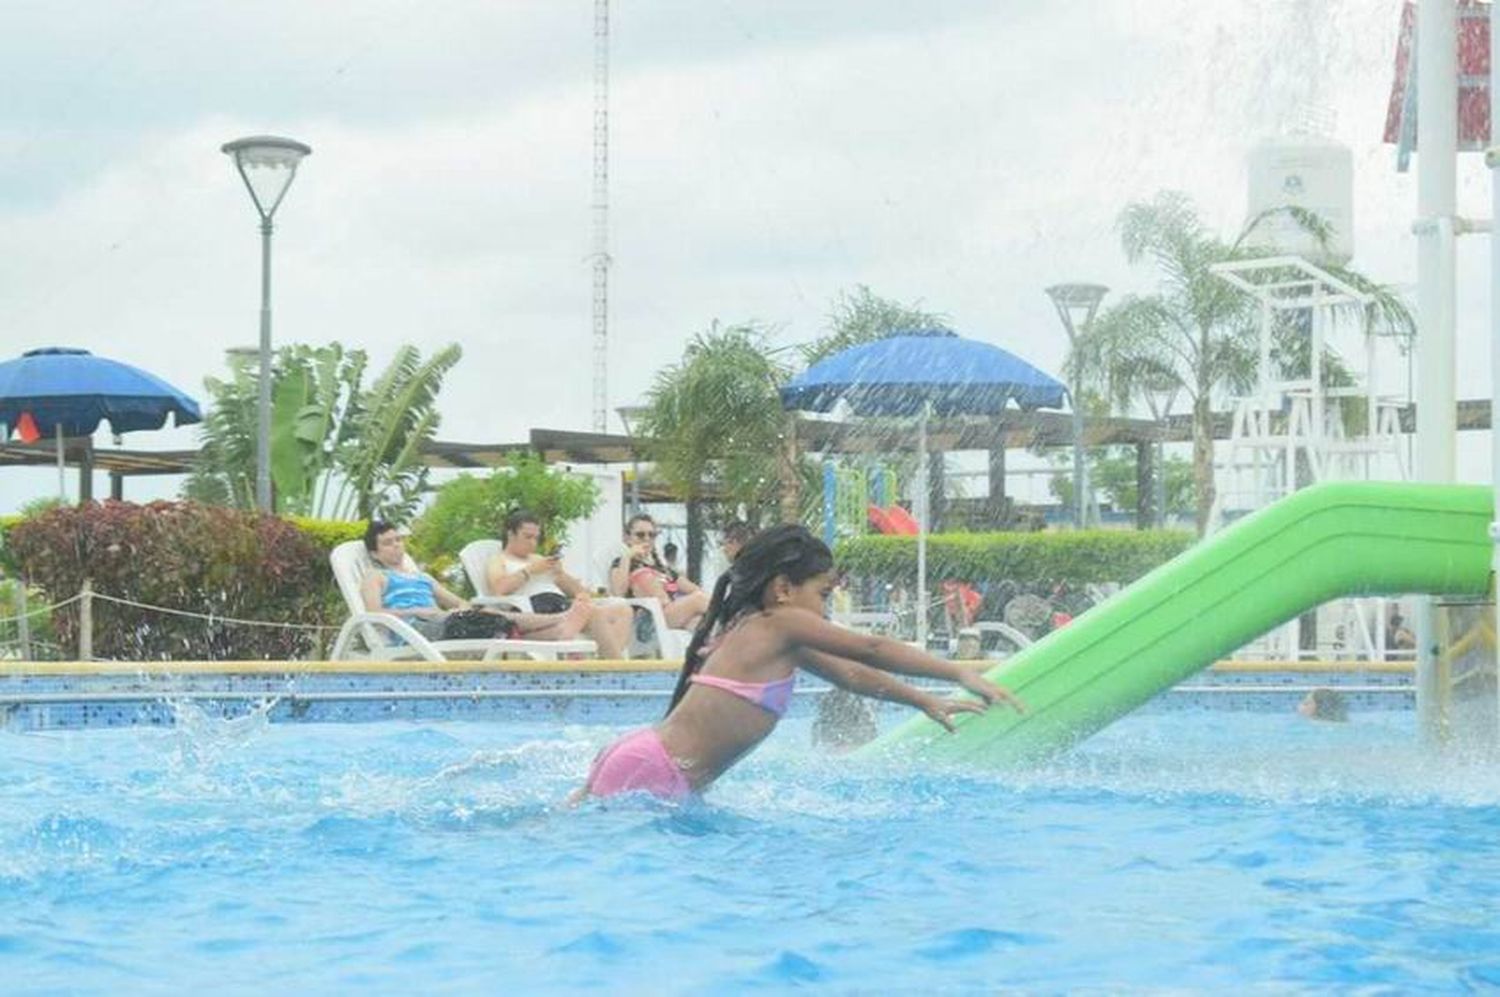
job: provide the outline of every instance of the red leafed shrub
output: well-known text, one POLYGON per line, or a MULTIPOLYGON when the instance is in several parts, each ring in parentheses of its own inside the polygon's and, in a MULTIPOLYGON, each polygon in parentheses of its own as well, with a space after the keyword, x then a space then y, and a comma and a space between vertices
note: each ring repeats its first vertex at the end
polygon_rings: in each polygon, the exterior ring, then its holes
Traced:
MULTIPOLYGON (((325 556, 304 533, 276 517, 187 502, 156 502, 144 505, 110 501, 55 509, 17 524, 6 533, 8 552, 24 576, 58 602, 77 593, 87 575, 97 594, 214 617, 207 619, 179 616, 98 599, 93 602, 93 644, 95 657, 130 660, 286 659, 303 655, 313 646, 312 630, 246 626, 224 622, 221 617, 303 624, 321 624, 330 578, 325 556)), ((79 617, 75 607, 54 614, 59 641, 65 647, 76 647, 79 617)))

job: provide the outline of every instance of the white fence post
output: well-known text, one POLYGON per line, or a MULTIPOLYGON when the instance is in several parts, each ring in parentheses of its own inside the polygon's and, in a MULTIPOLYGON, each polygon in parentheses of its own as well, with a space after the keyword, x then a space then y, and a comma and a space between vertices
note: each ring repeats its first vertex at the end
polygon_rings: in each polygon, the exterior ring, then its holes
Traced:
POLYGON ((28 612, 28 602, 27 585, 25 579, 17 578, 18 636, 20 659, 26 661, 31 661, 30 628, 28 612))
POLYGON ((84 578, 80 593, 79 616, 78 655, 79 661, 89 661, 93 660, 92 609, 93 588, 91 578, 84 578))

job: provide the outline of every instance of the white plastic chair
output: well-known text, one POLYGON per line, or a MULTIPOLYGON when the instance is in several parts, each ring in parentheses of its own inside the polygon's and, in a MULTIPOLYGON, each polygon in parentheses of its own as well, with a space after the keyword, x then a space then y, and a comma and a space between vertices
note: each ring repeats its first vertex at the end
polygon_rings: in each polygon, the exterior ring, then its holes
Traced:
POLYGON ((487 566, 491 558, 501 552, 504 546, 502 542, 494 539, 480 539, 467 544, 460 552, 459 556, 461 564, 476 594, 474 601, 477 605, 506 606, 528 612, 533 611, 529 597, 516 595, 506 596, 495 596, 490 593, 488 586, 487 566))
POLYGON ((620 597, 619 601, 644 610, 649 614, 653 625, 659 657, 665 660, 680 660, 684 655, 693 634, 691 630, 668 628, 661 603, 657 599, 646 597, 620 597))
POLYGON ((1005 622, 999 621, 977 621, 971 625, 971 629, 979 632, 982 638, 984 634, 998 635, 1001 639, 1010 642, 1018 651, 1034 643, 1033 639, 1023 631, 1005 622))
MULTIPOLYGON (((362 541, 355 540, 339 544, 330 553, 330 563, 339 589, 351 614, 341 629, 332 652, 332 660, 402 660, 417 659, 438 662, 457 656, 477 656, 489 662, 507 655, 517 655, 539 660, 556 660, 560 654, 596 655, 598 649, 592 640, 553 641, 503 638, 429 641, 398 615, 385 612, 371 612, 365 609, 361 589, 365 576, 376 567, 362 541), (367 651, 361 655, 352 650, 357 640, 362 640, 367 651)), ((407 568, 414 571, 416 567, 408 562, 407 568)))
MULTIPOLYGON (((477 595, 474 601, 477 605, 508 605, 524 611, 531 611, 530 599, 523 596, 494 596, 489 593, 487 567, 491 558, 503 550, 503 542, 492 539, 480 539, 467 544, 460 552, 460 561, 477 595)), ((625 604, 643 609, 651 615, 656 636, 657 649, 662 659, 681 659, 693 632, 668 628, 662 608, 657 599, 608 596, 594 598, 595 604, 601 606, 625 604)))

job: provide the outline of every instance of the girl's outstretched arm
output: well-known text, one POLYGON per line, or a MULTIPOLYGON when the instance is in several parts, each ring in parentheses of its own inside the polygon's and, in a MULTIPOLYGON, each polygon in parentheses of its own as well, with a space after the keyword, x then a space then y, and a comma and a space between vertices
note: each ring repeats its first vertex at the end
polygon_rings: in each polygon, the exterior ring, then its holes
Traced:
POLYGON ((795 606, 770 611, 770 615, 787 641, 796 648, 817 651, 858 662, 888 672, 941 679, 956 683, 989 703, 1003 701, 1019 712, 1025 712, 1022 703, 1006 689, 989 681, 972 669, 935 657, 901 642, 881 636, 856 633, 833 624, 813 613, 795 606))
POLYGON ((909 685, 885 673, 852 660, 808 649, 801 654, 803 667, 831 683, 856 694, 911 706, 922 711, 950 732, 954 730, 951 718, 954 713, 982 713, 990 704, 986 701, 945 699, 909 685))

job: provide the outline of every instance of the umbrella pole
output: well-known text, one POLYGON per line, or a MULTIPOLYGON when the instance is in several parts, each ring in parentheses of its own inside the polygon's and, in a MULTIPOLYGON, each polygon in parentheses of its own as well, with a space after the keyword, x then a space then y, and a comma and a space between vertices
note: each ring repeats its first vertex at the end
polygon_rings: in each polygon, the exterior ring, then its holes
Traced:
POLYGON ((59 487, 59 499, 66 503, 67 499, 65 483, 65 457, 63 427, 60 420, 55 426, 55 435, 56 453, 59 487))
POLYGON ((918 483, 916 499, 918 514, 917 557, 916 636, 919 649, 926 651, 928 620, 926 563, 926 539, 929 517, 927 442, 927 421, 930 403, 924 401, 918 420, 918 451, 919 461, 917 477, 918 483))

